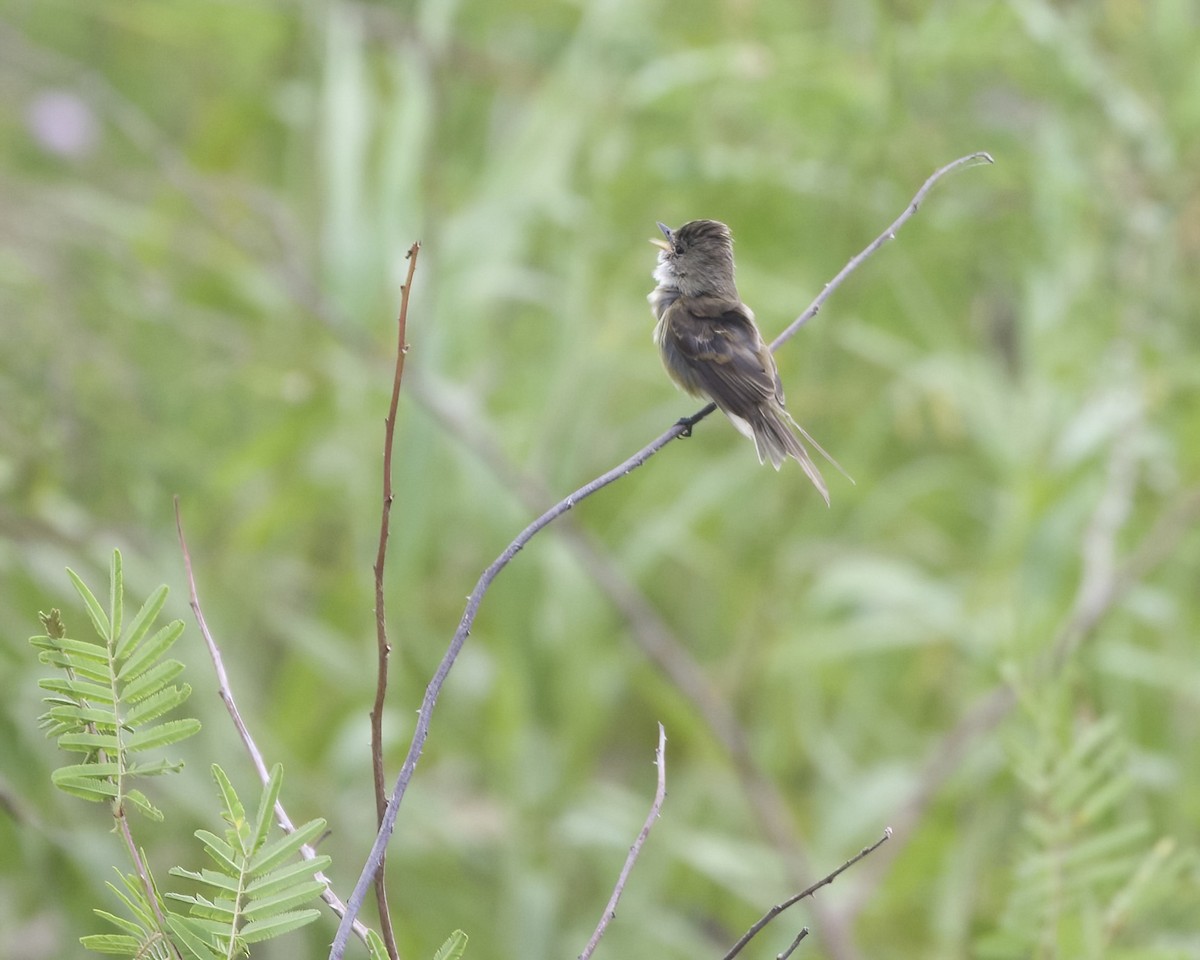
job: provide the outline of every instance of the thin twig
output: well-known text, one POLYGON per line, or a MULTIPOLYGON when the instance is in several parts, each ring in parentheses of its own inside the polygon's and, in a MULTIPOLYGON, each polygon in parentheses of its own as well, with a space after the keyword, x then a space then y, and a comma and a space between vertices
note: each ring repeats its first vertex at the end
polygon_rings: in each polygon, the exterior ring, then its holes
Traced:
MULTIPOLYGON (((798 888, 813 878, 805 841, 789 812, 787 801, 753 754, 747 735, 734 711, 683 641, 639 588, 618 568, 602 543, 568 513, 553 528, 595 584, 605 593, 626 621, 633 643, 693 708, 731 763, 739 786, 761 832, 771 848, 780 854, 789 881, 798 888)), ((457 436, 531 509, 550 499, 547 489, 536 477, 521 471, 501 452, 481 418, 452 408, 441 392, 414 378, 406 386, 450 435, 457 436)), ((814 901, 813 912, 827 939, 840 925, 824 901, 814 901)), ((834 956, 845 956, 841 951, 833 950, 834 956)))
POLYGON ((777 955, 776 960, 787 960, 799 945, 801 941, 807 937, 809 933, 809 929, 805 926, 799 932, 790 945, 783 951, 777 955))
MULTIPOLYGON (((389 657, 391 649, 387 634, 384 583, 384 572, 390 527, 390 514, 393 501, 392 474, 394 434, 400 391, 408 345, 406 341, 407 312, 420 243, 416 242, 407 251, 408 271, 402 291, 399 315, 394 378, 388 413, 385 420, 381 520, 376 560, 374 564, 375 612, 377 643, 377 685, 374 705, 370 715, 372 768, 377 815, 377 825, 382 822, 387 803, 386 783, 383 761, 383 718, 388 682, 389 657)), ((381 931, 389 957, 394 960, 399 958, 388 904, 384 856, 375 878, 375 888, 381 931)))
POLYGON ((852 857, 836 869, 805 889, 774 906, 741 937, 723 958, 723 960, 733 960, 749 942, 777 916, 801 900, 812 895, 818 890, 832 883, 835 879, 852 866, 869 855, 888 840, 893 835, 890 827, 885 829, 881 838, 852 857))
POLYGON ((647 817, 638 836, 631 847, 604 912, 592 936, 579 956, 579 960, 588 960, 594 952, 611 921, 615 918, 616 907, 623 892, 629 876, 653 825, 659 817, 666 793, 665 749, 666 739, 664 727, 660 722, 658 726, 659 732, 658 743, 655 754, 655 764, 657 768, 657 786, 655 796, 647 817))
POLYGON ((773 352, 794 336, 808 321, 814 317, 831 294, 866 260, 888 241, 895 239, 896 234, 918 210, 933 186, 946 175, 963 167, 995 163, 989 153, 981 151, 955 160, 934 172, 917 192, 904 211, 878 237, 847 263, 837 275, 828 283, 805 311, 771 342, 770 348, 773 352))
MULTIPOLYGON (((189 587, 190 605, 212 660, 218 683, 218 692, 248 753, 261 781, 265 785, 269 779, 269 773, 261 753, 241 716, 235 701, 220 651, 208 627, 199 602, 190 554, 183 531, 179 496, 174 497, 175 520, 189 587)), ((347 908, 332 890, 328 877, 319 870, 313 876, 326 885, 320 896, 340 918, 345 919, 347 908)), ((281 801, 277 799, 274 810, 277 822, 286 833, 293 833, 295 828, 281 801)), ((356 937, 365 942, 368 930, 362 923, 353 918, 352 929, 356 937)), ((315 849, 308 843, 299 849, 304 859, 314 859, 317 855, 315 849)))
MULTIPOLYGON (((482 573, 469 597, 457 630, 425 691, 408 753, 398 775, 376 839, 347 905, 347 913, 338 929, 329 956, 331 960, 340 960, 347 944, 349 923, 357 915, 394 829, 395 820, 427 738, 433 710, 445 680, 469 634, 484 596, 498 574, 534 536, 581 501, 638 468, 670 442, 688 432, 694 424, 710 414, 715 407, 710 403, 693 417, 675 424, 632 456, 561 500, 528 525, 482 573)), ((777 338, 773 346, 781 345, 813 314, 842 280, 885 242, 914 214, 927 193, 942 176, 964 165, 992 160, 985 152, 958 159, 935 172, 924 184, 901 216, 855 258, 830 282, 805 313, 777 338)))
POLYGON ((172 954, 182 960, 182 955, 179 949, 169 936, 167 924, 160 905, 158 893, 151 879, 147 868, 134 841, 125 811, 122 809, 116 812, 115 817, 120 827, 122 836, 148 901, 157 920, 159 932, 164 938, 172 954))

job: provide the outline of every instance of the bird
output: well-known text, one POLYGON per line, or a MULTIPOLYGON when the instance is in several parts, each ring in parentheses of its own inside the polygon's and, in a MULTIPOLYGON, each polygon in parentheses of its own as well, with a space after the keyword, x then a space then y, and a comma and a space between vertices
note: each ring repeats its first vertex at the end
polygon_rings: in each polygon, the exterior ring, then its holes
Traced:
POLYGON ((795 459, 828 506, 830 502, 828 488, 803 441, 807 442, 841 472, 845 471, 786 411, 784 392, 774 358, 757 327, 752 310, 742 302, 736 287, 732 235, 728 225, 716 220, 692 220, 675 229, 657 222, 664 239, 650 240, 660 248, 653 276, 658 284, 648 296, 656 322, 653 337, 668 375, 687 393, 711 400, 741 433, 753 440, 760 464, 769 461, 777 471, 788 457, 795 459))

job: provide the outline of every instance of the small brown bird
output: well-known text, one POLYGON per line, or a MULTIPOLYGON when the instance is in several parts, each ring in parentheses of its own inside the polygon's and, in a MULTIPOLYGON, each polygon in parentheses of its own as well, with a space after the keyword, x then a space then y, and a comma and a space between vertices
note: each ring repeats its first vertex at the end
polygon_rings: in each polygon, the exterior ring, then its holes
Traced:
POLYGON ((661 248, 653 275, 658 284, 648 297, 657 321, 653 336, 668 374, 685 392, 711 399, 743 434, 753 439, 760 463, 769 460, 777 471, 788 455, 797 461, 828 505, 828 487, 795 430, 835 466, 841 468, 786 411, 782 386, 774 360, 756 325, 751 309, 741 302, 735 283, 731 233, 725 224, 711 220, 694 220, 674 230, 658 222, 665 239, 650 241, 661 248))

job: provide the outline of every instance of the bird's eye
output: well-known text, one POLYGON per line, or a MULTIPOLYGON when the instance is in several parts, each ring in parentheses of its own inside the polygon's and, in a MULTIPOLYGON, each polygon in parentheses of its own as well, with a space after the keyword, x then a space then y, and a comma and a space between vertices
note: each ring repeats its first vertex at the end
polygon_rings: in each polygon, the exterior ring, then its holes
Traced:
POLYGON ((683 245, 678 242, 674 244, 674 253, 677 255, 683 254, 684 250, 683 245))

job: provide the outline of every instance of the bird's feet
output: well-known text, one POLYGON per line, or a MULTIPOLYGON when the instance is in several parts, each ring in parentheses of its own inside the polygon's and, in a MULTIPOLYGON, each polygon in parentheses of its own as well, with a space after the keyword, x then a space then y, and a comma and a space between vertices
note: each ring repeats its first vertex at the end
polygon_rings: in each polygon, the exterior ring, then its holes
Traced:
POLYGON ((682 438, 687 438, 692 436, 693 427, 699 418, 694 417, 685 417, 678 420, 676 425, 682 427, 682 429, 679 435, 682 438))

